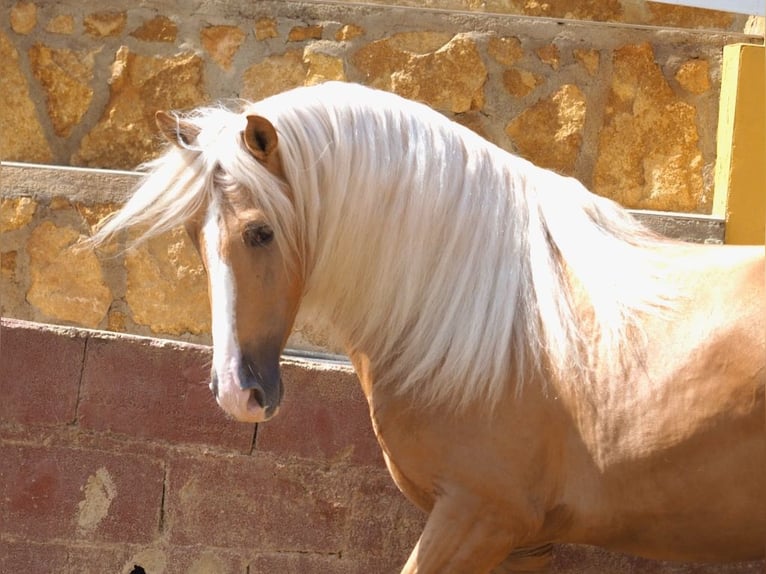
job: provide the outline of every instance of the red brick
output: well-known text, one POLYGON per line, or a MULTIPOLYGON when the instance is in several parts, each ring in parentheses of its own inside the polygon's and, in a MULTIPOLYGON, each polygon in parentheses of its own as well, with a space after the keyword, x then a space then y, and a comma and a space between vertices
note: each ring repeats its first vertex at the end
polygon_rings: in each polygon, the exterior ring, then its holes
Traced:
POLYGON ((345 545, 348 515, 353 495, 345 486, 342 472, 293 463, 285 464, 265 456, 223 456, 201 455, 187 458, 177 457, 170 461, 166 499, 166 522, 169 539, 173 545, 208 545, 226 548, 240 548, 244 551, 264 551, 337 552, 345 545))
POLYGON ((343 555, 352 558, 376 558, 390 565, 390 571, 396 571, 403 566, 424 528, 427 514, 418 509, 400 492, 387 472, 375 469, 358 469, 346 484, 355 494, 349 526, 349 541, 347 552, 343 555))
POLYGON ((74 422, 85 340, 85 332, 72 329, 60 328, 22 321, 3 319, 0 325, 0 392, 2 396, 0 403, 0 420, 9 421, 25 424, 42 424, 59 425, 74 422))
POLYGON ((90 573, 123 572, 122 568, 128 559, 125 550, 113 547, 33 543, 25 542, 0 542, 0 572, 7 573, 40 574, 48 574, 52 572, 63 573, 90 573))
MULTIPOLYGON (((345 574, 357 574, 366 570, 361 569, 359 564, 354 561, 345 559, 336 555, 296 553, 272 553, 259 555, 249 564, 248 574, 271 574, 276 572, 285 573, 322 573, 345 574)), ((385 570, 378 570, 375 572, 385 572, 385 570)))
POLYGON ((282 375, 285 393, 279 414, 273 419, 259 426, 256 442, 256 450, 272 452, 276 454, 334 461, 344 460, 357 464, 384 466, 382 455, 373 431, 367 404, 355 374, 349 369, 326 366, 306 361, 284 361, 282 365, 282 375))
MULTIPOLYGON (((208 548, 197 546, 173 546, 168 549, 167 556, 167 567, 162 574, 243 574, 247 572, 248 557, 246 552, 240 551, 233 551, 221 548, 208 548)), ((149 574, 154 572, 150 569, 146 569, 149 574)))
POLYGON ((249 452, 252 446, 254 425, 238 423, 226 417, 216 404, 207 385, 209 377, 210 349, 202 346, 137 337, 103 337, 89 339, 82 381, 80 406, 78 412, 79 424, 84 428, 100 431, 108 431, 145 439, 209 445, 249 452))
POLYGON ((148 457, 71 448, 0 445, 0 514, 3 518, 0 529, 5 534, 31 541, 43 541, 55 539, 77 539, 91 542, 114 541, 129 543, 139 543, 151 540, 159 533, 164 480, 164 469, 160 463, 148 457))

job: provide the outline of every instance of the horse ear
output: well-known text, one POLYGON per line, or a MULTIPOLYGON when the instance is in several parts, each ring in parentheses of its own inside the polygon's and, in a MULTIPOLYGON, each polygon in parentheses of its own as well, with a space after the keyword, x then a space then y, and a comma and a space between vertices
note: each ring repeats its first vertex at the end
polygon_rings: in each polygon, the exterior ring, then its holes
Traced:
POLYGON ((193 124, 178 117, 163 111, 157 111, 155 115, 155 121, 158 128, 162 134, 169 142, 182 147, 191 146, 194 140, 199 133, 199 128, 193 124))
POLYGON ((247 125, 243 133, 243 140, 245 145, 252 155, 261 162, 265 162, 277 147, 278 139, 276 131, 273 125, 266 119, 260 116, 252 115, 247 117, 247 125))

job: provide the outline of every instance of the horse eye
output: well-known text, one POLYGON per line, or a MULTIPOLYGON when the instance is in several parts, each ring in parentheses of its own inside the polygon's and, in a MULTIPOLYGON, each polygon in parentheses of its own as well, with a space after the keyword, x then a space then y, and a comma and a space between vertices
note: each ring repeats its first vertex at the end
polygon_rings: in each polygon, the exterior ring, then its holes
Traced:
POLYGON ((243 239, 246 244, 251 247, 260 247, 268 245, 274 239, 274 233, 272 229, 269 225, 261 223, 262 224, 250 224, 246 226, 243 232, 243 239))

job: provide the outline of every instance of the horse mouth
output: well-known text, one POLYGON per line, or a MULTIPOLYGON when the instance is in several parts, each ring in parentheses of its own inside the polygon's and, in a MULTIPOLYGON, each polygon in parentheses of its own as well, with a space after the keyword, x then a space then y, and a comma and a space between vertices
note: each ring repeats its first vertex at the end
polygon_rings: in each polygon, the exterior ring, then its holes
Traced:
POLYGON ((284 394, 284 388, 280 375, 278 363, 275 368, 260 370, 252 363, 243 358, 238 370, 221 373, 221 380, 216 372, 211 373, 210 389, 220 407, 235 419, 242 422, 256 423, 265 422, 277 414, 284 394))

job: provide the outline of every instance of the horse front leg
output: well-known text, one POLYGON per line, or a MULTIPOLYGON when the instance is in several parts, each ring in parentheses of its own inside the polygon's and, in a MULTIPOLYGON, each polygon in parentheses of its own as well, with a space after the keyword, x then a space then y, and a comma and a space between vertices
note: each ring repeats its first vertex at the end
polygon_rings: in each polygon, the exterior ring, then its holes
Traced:
POLYGON ((469 495, 443 496, 436 501, 423 532, 403 569, 402 574, 476 574, 489 572, 509 554, 514 544, 514 536, 507 528, 507 514, 500 516, 490 503, 469 495))

